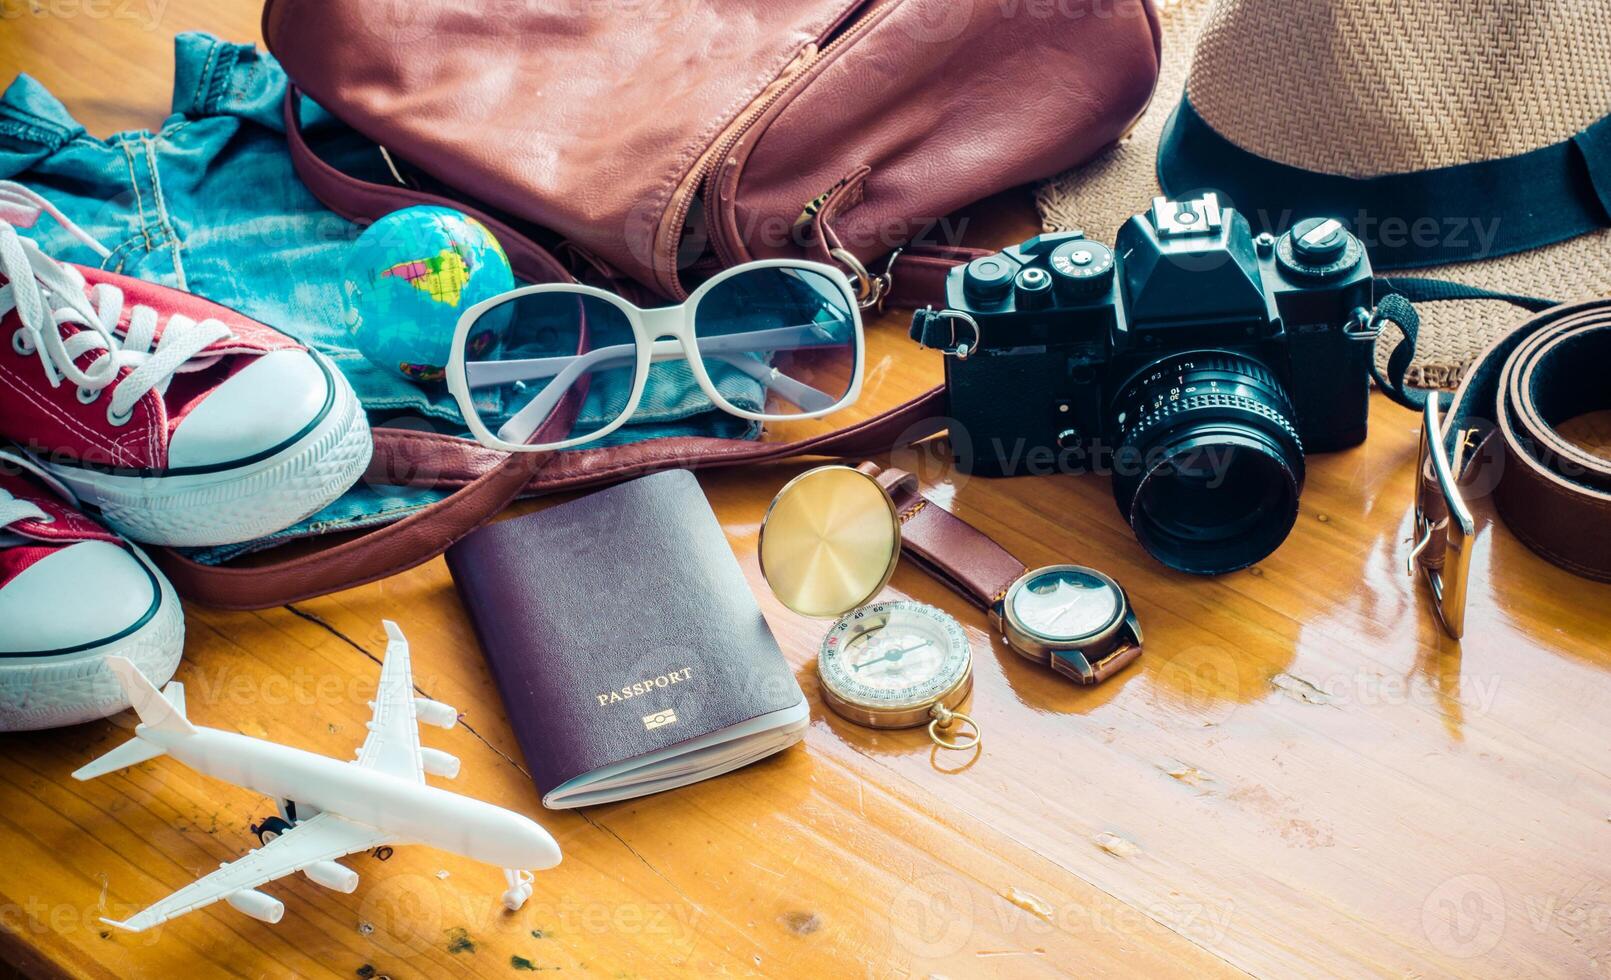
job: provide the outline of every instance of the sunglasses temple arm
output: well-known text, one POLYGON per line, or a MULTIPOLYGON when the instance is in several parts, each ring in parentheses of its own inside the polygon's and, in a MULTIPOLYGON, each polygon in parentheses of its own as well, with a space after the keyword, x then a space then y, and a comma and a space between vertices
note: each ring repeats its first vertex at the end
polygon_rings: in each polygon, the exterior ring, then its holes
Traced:
POLYGON ((569 358, 569 363, 555 375, 554 379, 535 395, 532 400, 506 421, 498 430, 497 437, 507 443, 524 444, 548 418, 563 397, 570 391, 573 384, 597 362, 592 355, 605 353, 606 348, 585 355, 569 358))
MULTIPOLYGON (((517 380, 534 380, 550 376, 550 368, 558 368, 552 373, 553 381, 499 428, 498 438, 509 443, 524 443, 548 417, 577 378, 602 362, 633 359, 636 348, 632 345, 615 345, 575 356, 510 362, 477 362, 466 365, 466 375, 471 388, 517 380), (520 370, 523 365, 529 372, 521 376, 513 376, 500 369, 520 370), (499 381, 486 380, 492 376, 502 377, 499 381), (483 365, 492 370, 479 370, 483 365)), ((797 342, 815 335, 814 326, 773 329, 701 339, 697 343, 702 354, 714 354, 807 411, 819 411, 832 407, 838 400, 745 355, 759 343, 794 343, 793 349, 819 345, 802 345, 797 342)))
POLYGON ((766 389, 774 391, 807 412, 823 411, 833 407, 841 400, 779 371, 770 365, 745 355, 719 355, 723 361, 761 384, 766 389))
POLYGON ((632 362, 636 357, 636 345, 622 344, 597 349, 583 354, 556 357, 467 362, 465 366, 466 382, 471 389, 574 375, 575 372, 592 369, 602 363, 619 361, 632 362))
MULTIPOLYGON (((833 407, 839 400, 764 363, 742 355, 721 355, 722 360, 808 412, 823 411, 833 407)), ((573 362, 524 407, 501 426, 497 434, 504 442, 523 443, 547 417, 586 367, 575 364, 585 358, 573 358, 573 362)))
MULTIPOLYGON (((601 348, 579 355, 494 361, 467 361, 465 368, 467 385, 472 389, 523 381, 530 381, 562 375, 578 360, 585 361, 584 368, 591 368, 603 361, 633 360, 637 349, 632 343, 601 348)), ((820 337, 814 325, 795 327, 775 328, 696 339, 700 354, 723 355, 733 353, 754 353, 757 347, 798 350, 823 346, 838 346, 845 342, 820 337)), ((668 355, 680 353, 680 347, 669 345, 664 353, 668 355)), ((657 360, 673 358, 657 356, 657 360)))

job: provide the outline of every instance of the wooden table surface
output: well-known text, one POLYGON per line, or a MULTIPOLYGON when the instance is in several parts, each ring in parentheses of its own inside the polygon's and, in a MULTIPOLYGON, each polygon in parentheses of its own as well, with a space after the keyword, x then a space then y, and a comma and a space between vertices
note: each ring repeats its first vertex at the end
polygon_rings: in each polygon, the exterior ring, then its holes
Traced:
MULTIPOLYGON (((938 500, 986 530, 1030 565, 1071 559, 1104 568, 1126 584, 1146 626, 1148 650, 1138 665, 1098 689, 1079 689, 1022 660, 987 634, 986 618, 909 564, 898 571, 889 592, 944 606, 966 624, 978 662, 971 710, 987 734, 982 755, 941 759, 919 731, 874 734, 822 710, 811 659, 825 625, 790 614, 769 596, 754 559, 756 528, 771 494, 806 463, 702 475, 701 481, 814 709, 805 744, 740 772, 659 796, 581 811, 543 812, 442 561, 361 589, 262 613, 226 613, 191 606, 183 680, 195 720, 343 757, 362 739, 388 616, 411 636, 418 687, 464 711, 460 727, 424 737, 465 761, 456 789, 536 816, 566 852, 521 913, 502 912, 498 870, 418 847, 349 860, 363 880, 352 896, 325 891, 299 876, 268 886, 289 912, 271 927, 219 904, 142 935, 112 934, 96 918, 127 915, 252 847, 248 825, 271 811, 267 801, 160 759, 84 785, 67 774, 128 735, 128 717, 59 731, 0 737, 0 957, 28 974, 91 976, 519 976, 531 971, 623 977, 675 974, 878 976, 1190 975, 1611 976, 1611 590, 1545 564, 1500 527, 1488 528, 1473 560, 1469 634, 1462 646, 1444 639, 1404 567, 1417 418, 1378 399, 1364 446, 1312 461, 1298 526, 1282 549, 1253 569, 1210 580, 1170 574, 1139 550, 1100 477, 973 481, 949 469, 942 445, 897 454, 938 500)), ((164 0, 0 0, 0 78, 22 69, 42 80, 97 134, 154 125, 168 109, 173 33, 199 27, 236 40, 257 38, 257 4, 164 0)), ((894 403, 938 379, 938 359, 912 351, 895 314, 874 324, 866 411, 894 403)), ((1033 228, 1025 197, 1013 194, 976 215, 975 240, 1004 244, 1033 228)))

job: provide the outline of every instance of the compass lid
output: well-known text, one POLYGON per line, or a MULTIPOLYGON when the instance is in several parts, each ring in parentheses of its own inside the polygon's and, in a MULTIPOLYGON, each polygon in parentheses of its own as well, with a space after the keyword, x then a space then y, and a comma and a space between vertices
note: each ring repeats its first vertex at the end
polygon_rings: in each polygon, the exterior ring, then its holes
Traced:
POLYGON ((761 525, 758 546, 761 571, 777 598, 796 613, 819 618, 835 618, 872 600, 890 580, 899 559, 901 546, 900 525, 893 499, 872 475, 844 465, 827 465, 809 470, 787 483, 774 498, 761 525))

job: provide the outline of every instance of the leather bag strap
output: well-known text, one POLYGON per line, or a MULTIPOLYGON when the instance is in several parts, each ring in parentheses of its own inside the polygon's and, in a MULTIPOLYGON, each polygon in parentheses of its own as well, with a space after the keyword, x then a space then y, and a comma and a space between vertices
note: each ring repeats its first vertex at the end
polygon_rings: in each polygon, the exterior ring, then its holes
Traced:
MULTIPOLYGON (((939 385, 916 398, 879 415, 826 434, 781 444, 714 439, 653 440, 628 446, 573 453, 512 453, 445 499, 395 523, 306 554, 269 563, 221 567, 204 565, 171 550, 156 551, 155 559, 183 596, 203 604, 229 609, 268 608, 376 581, 433 559, 462 537, 488 522, 517 497, 540 472, 545 491, 561 491, 597 485, 676 466, 703 467, 768 462, 801 455, 858 456, 873 454, 938 433, 945 410, 944 387, 939 385), (668 455, 664 442, 683 443, 668 455)), ((396 432, 393 439, 424 438, 430 434, 396 432)))

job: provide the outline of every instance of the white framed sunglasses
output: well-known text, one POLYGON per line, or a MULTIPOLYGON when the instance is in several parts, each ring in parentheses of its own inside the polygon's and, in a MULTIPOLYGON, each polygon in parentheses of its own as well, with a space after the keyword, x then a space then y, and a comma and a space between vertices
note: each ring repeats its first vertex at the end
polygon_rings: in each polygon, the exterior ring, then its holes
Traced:
POLYGON ((571 282, 525 286, 475 304, 460 315, 446 371, 447 385, 477 441, 507 452, 551 451, 576 446, 609 436, 634 416, 651 384, 651 365, 667 362, 653 382, 674 392, 694 385, 720 410, 744 419, 763 422, 818 418, 856 402, 862 385, 865 339, 856 293, 844 273, 832 265, 796 260, 758 260, 728 269, 701 284, 682 305, 645 309, 607 291, 571 282), (559 441, 532 442, 537 432, 567 432, 559 441))

